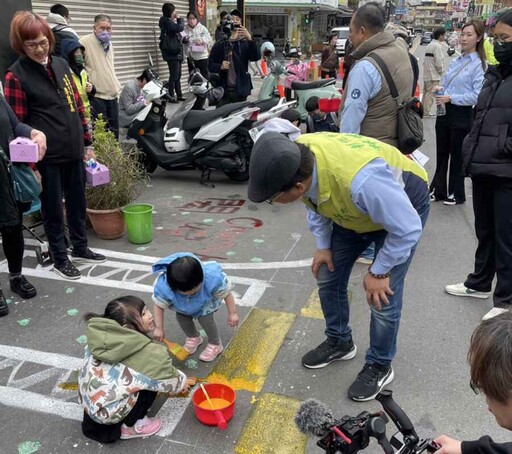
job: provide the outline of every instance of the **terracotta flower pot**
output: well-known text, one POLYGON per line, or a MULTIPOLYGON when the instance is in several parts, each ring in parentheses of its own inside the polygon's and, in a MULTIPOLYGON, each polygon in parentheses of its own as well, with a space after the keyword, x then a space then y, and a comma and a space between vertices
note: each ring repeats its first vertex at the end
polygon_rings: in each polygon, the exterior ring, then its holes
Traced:
POLYGON ((87 212, 91 223, 96 234, 101 239, 110 240, 119 238, 125 233, 125 225, 123 215, 120 209, 104 210, 95 210, 87 208, 87 212))

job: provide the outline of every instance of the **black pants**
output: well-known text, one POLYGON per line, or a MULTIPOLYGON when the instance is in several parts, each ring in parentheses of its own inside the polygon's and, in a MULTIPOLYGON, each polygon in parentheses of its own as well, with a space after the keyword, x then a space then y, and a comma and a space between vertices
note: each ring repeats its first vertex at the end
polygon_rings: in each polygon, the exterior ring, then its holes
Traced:
POLYGON ((438 200, 445 200, 449 195, 453 194, 456 202, 465 202, 466 198, 465 194, 462 155, 462 147, 464 139, 471 128, 471 107, 464 107, 452 106, 448 103, 447 108, 447 114, 437 118, 436 125, 436 171, 431 185, 431 189, 438 200), (447 186, 447 177, 449 174, 449 183, 447 186), (469 111, 469 117, 465 117, 469 111))
POLYGON ((207 79, 209 79, 208 63, 208 59, 196 60, 194 60, 189 57, 187 57, 187 62, 189 73, 191 73, 192 72, 194 68, 196 68, 200 71, 201 75, 207 79))
POLYGON ((94 120, 101 114, 102 114, 107 123, 108 130, 112 131, 117 139, 119 136, 119 118, 118 99, 108 100, 102 99, 95 97, 91 97, 90 100, 91 108, 91 112, 94 120))
POLYGON ((170 96, 182 97, 182 91, 180 82, 182 69, 182 60, 173 60, 168 62, 169 74, 168 89, 170 96))
POLYGON ((139 392, 139 395, 136 403, 134 407, 126 417, 121 421, 115 424, 108 425, 95 422, 84 411, 84 418, 82 424, 82 431, 85 436, 100 443, 112 443, 119 439, 121 435, 121 429, 122 423, 131 428, 139 419, 144 418, 154 401, 158 393, 151 391, 144 390, 139 392))
POLYGON ((50 164, 43 161, 38 164, 38 169, 41 175, 43 191, 40 196, 44 228, 48 239, 50 252, 55 265, 59 266, 68 259, 66 245, 64 217, 62 203, 63 191, 66 203, 66 215, 70 238, 73 249, 79 255, 85 253, 87 248, 86 223, 85 174, 83 161, 76 161, 59 164, 50 164))
POLYGON ((508 307, 512 302, 512 180, 504 178, 492 177, 472 178, 473 186, 473 204, 475 219, 475 230, 478 241, 478 245, 475 255, 475 265, 474 272, 469 275, 465 283, 466 287, 479 291, 490 292, 495 273, 497 277, 497 282, 493 296, 494 306, 499 307, 508 307))
POLYGON ((5 227, 0 230, 2 237, 2 244, 4 253, 8 264, 9 273, 21 273, 22 269, 22 264, 24 249, 24 242, 22 224, 22 210, 19 206, 19 213, 20 221, 18 225, 10 227, 5 227))

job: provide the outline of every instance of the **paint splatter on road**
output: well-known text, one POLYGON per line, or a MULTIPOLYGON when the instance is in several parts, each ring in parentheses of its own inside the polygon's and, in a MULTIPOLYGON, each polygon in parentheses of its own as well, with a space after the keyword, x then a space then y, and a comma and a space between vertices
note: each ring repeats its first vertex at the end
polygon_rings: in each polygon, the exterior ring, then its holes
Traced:
POLYGON ((68 294, 72 294, 75 290, 74 287, 66 287, 65 291, 67 295, 68 294))
POLYGON ((198 364, 197 360, 193 359, 188 359, 185 361, 185 365, 189 368, 192 369, 196 369, 198 368, 198 364))
POLYGON ((26 441, 18 445, 18 454, 32 454, 37 452, 41 447, 41 443, 37 441, 26 441))
POLYGON ((180 195, 175 195, 171 197, 174 199, 180 199, 184 198, 180 195))
POLYGON ((25 319, 19 320, 17 322, 19 325, 24 327, 25 326, 29 325, 31 319, 29 318, 25 319))
POLYGON ((76 338, 76 342, 82 345, 85 345, 87 342, 87 336, 83 335, 80 336, 76 338))
POLYGON ((265 242, 265 240, 261 239, 254 239, 253 242, 259 244, 261 244, 265 242))
POLYGON ((226 256, 230 257, 236 255, 236 252, 232 251, 228 251, 227 253, 226 251, 226 256))
POLYGON ((161 226, 158 226, 154 229, 157 230, 162 230, 165 228, 161 226))
POLYGON ((140 252, 142 252, 148 249, 148 247, 146 246, 140 246, 142 247, 137 247, 136 250, 140 252))
POLYGON ((185 211, 181 213, 183 216, 186 216, 190 214, 190 212, 185 211))
POLYGON ((70 309, 67 311, 67 315, 71 316, 75 316, 80 312, 76 309, 70 309))
POLYGON ((7 300, 6 298, 6 303, 9 304, 13 303, 12 302, 12 299, 8 298, 7 300))
POLYGON ((205 223, 213 223, 214 221, 213 219, 209 218, 205 219, 202 221, 205 223))
POLYGON ((263 262, 263 259, 259 257, 253 257, 252 259, 251 257, 251 262, 255 263, 259 263, 263 262))

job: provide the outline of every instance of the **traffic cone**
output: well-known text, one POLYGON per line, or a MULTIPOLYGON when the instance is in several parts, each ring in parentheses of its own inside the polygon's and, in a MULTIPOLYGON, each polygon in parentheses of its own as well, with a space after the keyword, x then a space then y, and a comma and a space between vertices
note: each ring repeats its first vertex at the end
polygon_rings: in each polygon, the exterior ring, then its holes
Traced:
POLYGON ((415 93, 414 96, 415 97, 420 100, 421 100, 420 97, 420 89, 419 82, 416 87, 415 93))
POLYGON ((268 72, 268 70, 267 63, 265 59, 262 59, 261 64, 261 69, 264 76, 267 76, 268 72))
POLYGON ((285 86, 283 85, 278 85, 277 87, 280 99, 285 97, 285 86))
POLYGON ((309 65, 311 69, 314 69, 316 66, 316 64, 314 60, 311 60, 309 65))

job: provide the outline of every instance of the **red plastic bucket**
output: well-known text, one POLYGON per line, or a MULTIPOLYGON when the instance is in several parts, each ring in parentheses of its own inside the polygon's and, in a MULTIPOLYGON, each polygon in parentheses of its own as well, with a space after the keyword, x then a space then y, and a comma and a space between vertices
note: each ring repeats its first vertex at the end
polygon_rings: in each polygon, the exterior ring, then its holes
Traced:
POLYGON ((203 385, 215 408, 215 410, 211 408, 206 397, 201 388, 196 389, 192 399, 196 416, 202 424, 210 426, 217 426, 220 430, 225 430, 234 413, 236 397, 236 392, 229 386, 224 384, 208 383, 203 385))
POLYGON ((341 98, 321 98, 323 99, 319 99, 319 107, 320 111, 325 112, 338 112, 339 109, 341 105, 341 98))

